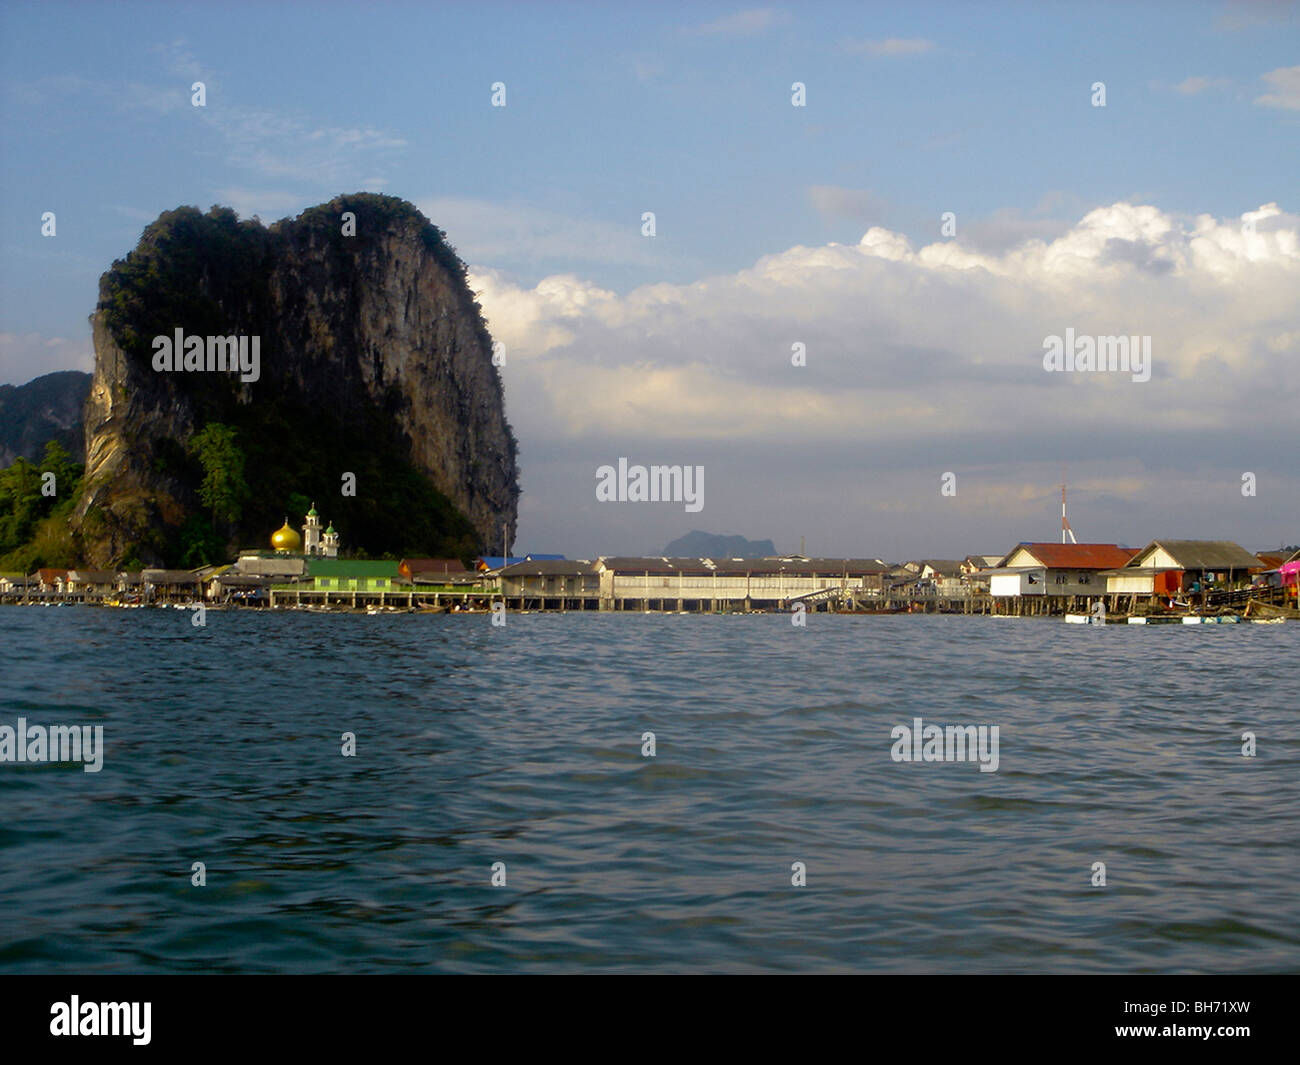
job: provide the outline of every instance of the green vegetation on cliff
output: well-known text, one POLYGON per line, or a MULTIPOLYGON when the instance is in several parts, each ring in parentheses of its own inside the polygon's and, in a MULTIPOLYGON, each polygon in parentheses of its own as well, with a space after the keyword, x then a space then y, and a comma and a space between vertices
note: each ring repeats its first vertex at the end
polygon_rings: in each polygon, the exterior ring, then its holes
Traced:
MULTIPOLYGON (((345 553, 472 557, 482 548, 473 524, 412 462, 412 442, 398 427, 398 414, 409 401, 398 380, 388 379, 365 390, 321 372, 320 353, 344 351, 363 366, 375 355, 346 345, 366 286, 382 279, 383 260, 367 253, 380 236, 418 223, 419 240, 460 287, 467 270, 441 231, 403 199, 365 193, 343 196, 266 228, 257 220, 241 221, 231 209, 182 207, 165 213, 145 229, 138 246, 103 275, 98 309, 113 341, 138 371, 133 379, 159 392, 144 405, 154 422, 128 421, 124 444, 145 480, 126 478, 89 497, 112 508, 117 527, 131 532, 116 538, 115 563, 128 558, 156 559, 169 566, 221 561, 239 547, 262 546, 287 515, 294 526, 302 521, 301 499, 313 500, 340 531, 345 553), (248 391, 234 374, 172 372, 164 384, 152 367, 153 337, 172 336, 179 327, 188 336, 262 336, 263 378, 248 391), (298 297, 286 296, 282 282, 287 259, 296 273, 297 292, 306 292, 335 332, 317 332, 298 297), (345 210, 356 214, 357 237, 343 236, 340 218, 345 210), (343 474, 355 474, 356 495, 341 494, 343 474), (153 486, 161 484, 171 504, 159 511, 153 486), (278 335, 281 350, 268 350, 269 337, 278 335)), ((486 351, 492 347, 477 306, 464 288, 474 316, 474 337, 486 351)), ((81 527, 88 543, 96 538, 96 506, 88 508, 81 527)), ((507 425, 505 447, 513 470, 518 446, 507 425)))
POLYGON ((52 440, 46 445, 41 462, 34 464, 20 457, 9 467, 0 471, 0 570, 29 573, 43 566, 68 567, 78 563, 77 546, 66 522, 80 489, 82 469, 59 442, 52 440))

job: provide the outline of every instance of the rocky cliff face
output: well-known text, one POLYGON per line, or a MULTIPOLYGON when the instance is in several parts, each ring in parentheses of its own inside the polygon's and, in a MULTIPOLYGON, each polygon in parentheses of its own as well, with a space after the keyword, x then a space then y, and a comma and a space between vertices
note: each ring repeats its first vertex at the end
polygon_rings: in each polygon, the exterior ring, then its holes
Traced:
POLYGON ((312 499, 341 532, 344 547, 372 554, 470 554, 501 546, 503 524, 513 533, 518 496, 515 440, 506 419, 502 387, 480 311, 465 281, 463 265, 438 231, 412 205, 390 197, 362 194, 337 199, 267 228, 216 207, 205 216, 190 207, 167 213, 146 230, 137 249, 104 275, 92 324, 97 366, 85 410, 86 486, 74 520, 87 560, 97 566, 132 562, 181 564, 204 521, 227 547, 260 546, 286 515, 299 525, 302 499, 312 499), (211 512, 199 491, 205 474, 190 444, 195 433, 214 422, 234 429, 248 487, 235 519, 211 512), (184 337, 258 337, 258 379, 225 371, 157 369, 155 337, 174 338, 178 329, 184 337), (346 494, 346 474, 356 475, 355 496, 346 494))

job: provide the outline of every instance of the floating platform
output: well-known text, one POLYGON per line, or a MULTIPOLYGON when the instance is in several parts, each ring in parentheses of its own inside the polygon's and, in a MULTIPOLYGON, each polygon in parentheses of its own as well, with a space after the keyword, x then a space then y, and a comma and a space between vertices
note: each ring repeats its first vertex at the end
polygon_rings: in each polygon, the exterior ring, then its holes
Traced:
POLYGON ((1176 624, 1192 625, 1201 624, 1235 624, 1241 622, 1241 618, 1235 615, 1149 615, 1145 616, 1131 616, 1127 618, 1127 623, 1131 625, 1176 624))

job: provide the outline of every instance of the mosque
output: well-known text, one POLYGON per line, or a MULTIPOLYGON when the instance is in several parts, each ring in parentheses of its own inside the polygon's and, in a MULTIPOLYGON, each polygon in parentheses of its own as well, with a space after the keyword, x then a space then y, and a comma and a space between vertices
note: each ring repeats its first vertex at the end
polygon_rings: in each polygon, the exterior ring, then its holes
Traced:
POLYGON ((313 503, 300 533, 291 527, 286 517, 283 526, 270 536, 270 550, 263 549, 243 550, 221 579, 232 587, 241 580, 249 585, 262 583, 269 578, 302 578, 308 575, 308 562, 313 559, 337 559, 340 545, 340 536, 331 523, 322 530, 318 513, 313 503))
POLYGON ((318 513, 313 503, 307 514, 302 536, 291 528, 286 517, 283 526, 271 535, 271 546, 278 555, 304 555, 308 557, 337 558, 339 546, 339 535, 331 523, 322 531, 318 513))

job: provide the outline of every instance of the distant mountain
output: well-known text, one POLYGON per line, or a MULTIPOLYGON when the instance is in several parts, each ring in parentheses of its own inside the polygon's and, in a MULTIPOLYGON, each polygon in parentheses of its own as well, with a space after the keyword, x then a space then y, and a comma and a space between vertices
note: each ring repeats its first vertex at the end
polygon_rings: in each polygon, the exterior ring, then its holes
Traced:
POLYGON ((47 441, 56 440, 81 464, 84 460, 83 410, 93 375, 77 371, 61 371, 46 374, 20 386, 0 385, 0 468, 10 466, 19 456, 34 462, 40 460, 47 441))
POLYGON ((777 553, 772 540, 751 541, 740 535, 730 535, 712 534, 696 530, 671 542, 664 550, 664 557, 715 558, 759 558, 773 556, 777 553))

